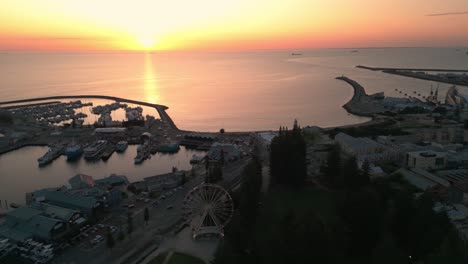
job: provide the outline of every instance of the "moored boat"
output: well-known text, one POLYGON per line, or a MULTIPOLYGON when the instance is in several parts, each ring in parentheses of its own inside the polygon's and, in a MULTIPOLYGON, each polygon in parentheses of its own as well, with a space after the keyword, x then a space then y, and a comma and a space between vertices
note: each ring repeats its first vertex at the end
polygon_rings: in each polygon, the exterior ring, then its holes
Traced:
POLYGON ((124 153, 128 146, 128 142, 126 141, 119 141, 116 146, 116 151, 119 153, 124 153))
POLYGON ((162 144, 157 147, 157 151, 159 152, 166 153, 174 153, 178 152, 180 148, 179 144, 175 143, 171 143, 169 144, 162 144))
POLYGON ((77 144, 76 144, 68 146, 65 150, 65 154, 67 157, 67 161, 71 161, 76 160, 81 157, 82 153, 83 155, 83 150, 81 146, 77 144))
POLYGON ((107 144, 101 156, 101 157, 103 161, 107 161, 112 155, 116 149, 116 147, 112 144, 107 144))
POLYGON ((101 156, 101 155, 105 148, 107 144, 107 141, 105 140, 99 140, 93 143, 89 146, 84 149, 84 156, 86 160, 98 160, 101 156))
POLYGON ((64 150, 60 147, 50 147, 48 151, 41 157, 36 161, 38 161, 38 165, 42 167, 50 163, 54 160, 58 158, 62 153, 62 150, 64 150))

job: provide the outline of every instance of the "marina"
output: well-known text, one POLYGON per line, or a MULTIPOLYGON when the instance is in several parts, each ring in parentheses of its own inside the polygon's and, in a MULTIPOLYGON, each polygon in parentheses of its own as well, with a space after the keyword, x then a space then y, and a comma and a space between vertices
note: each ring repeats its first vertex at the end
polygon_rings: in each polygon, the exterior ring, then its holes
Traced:
POLYGON ((38 169, 37 166, 25 166, 25 164, 33 164, 37 163, 37 158, 44 154, 48 148, 43 146, 37 146, 25 147, 12 152, 7 153, 0 156, 0 166, 3 172, 0 178, 0 186, 4 186, 1 193, 0 200, 21 204, 25 203, 25 193, 36 190, 48 187, 60 186, 71 177, 79 173, 96 176, 97 179, 106 177, 113 173, 121 175, 126 175, 130 181, 137 181, 152 175, 165 173, 176 167, 182 170, 191 170, 190 160, 194 154, 202 157, 206 152, 191 150, 182 147, 178 153, 174 154, 167 154, 157 153, 150 159, 138 165, 134 165, 134 159, 137 154, 137 145, 129 145, 126 152, 112 155, 107 162, 89 162, 82 158, 71 162, 67 162, 67 156, 60 156, 52 163, 38 169), (9 171, 15 171, 15 174, 9 173, 3 173, 9 171))

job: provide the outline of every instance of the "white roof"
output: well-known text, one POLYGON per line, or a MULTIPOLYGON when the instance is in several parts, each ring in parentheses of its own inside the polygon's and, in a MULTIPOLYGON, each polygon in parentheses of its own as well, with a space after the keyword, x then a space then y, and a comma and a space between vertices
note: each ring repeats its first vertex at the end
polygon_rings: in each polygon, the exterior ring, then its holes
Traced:
POLYGON ((413 172, 406 169, 401 169, 397 171, 397 172, 401 173, 406 180, 411 184, 416 187, 422 190, 426 190, 433 187, 437 185, 437 183, 430 180, 413 172))
POLYGON ((109 128, 97 128, 95 129, 95 133, 114 133, 123 132, 127 129, 125 128, 113 127, 109 128))
POLYGON ((259 135, 265 142, 270 143, 271 143, 272 139, 278 135, 278 133, 274 132, 262 132, 258 133, 259 135))
POLYGON ((335 140, 342 144, 346 144, 347 145, 351 148, 355 150, 366 149, 371 148, 375 148, 384 147, 379 143, 369 138, 361 137, 363 138, 357 138, 353 137, 341 132, 342 133, 338 133, 335 137, 335 140))

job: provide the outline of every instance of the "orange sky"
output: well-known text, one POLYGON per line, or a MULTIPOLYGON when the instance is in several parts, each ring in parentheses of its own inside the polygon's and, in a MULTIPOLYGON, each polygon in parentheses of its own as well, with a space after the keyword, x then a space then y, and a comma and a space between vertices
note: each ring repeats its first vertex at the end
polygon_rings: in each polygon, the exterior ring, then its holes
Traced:
POLYGON ((191 49, 214 50, 273 49, 398 46, 468 46, 468 0, 394 0, 390 1, 372 0, 238 0, 225 1, 221 0, 128 0, 2 0, 0 11, 0 50, 168 50, 191 49), (458 14, 435 16, 427 14, 454 13, 458 14))

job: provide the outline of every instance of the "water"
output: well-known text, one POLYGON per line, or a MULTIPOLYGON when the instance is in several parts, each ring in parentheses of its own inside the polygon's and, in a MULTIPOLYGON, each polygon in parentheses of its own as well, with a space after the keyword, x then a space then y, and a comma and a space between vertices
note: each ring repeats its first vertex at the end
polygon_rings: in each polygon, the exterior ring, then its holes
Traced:
MULTIPOLYGON (((354 54, 347 49, 304 50, 301 56, 290 56, 290 51, 229 52, 196 53, 188 52, 138 53, 0 53, 0 99, 7 100, 53 95, 103 94, 163 104, 171 108, 167 111, 181 129, 203 131, 216 131, 223 127, 228 131, 276 129, 281 125, 290 125, 295 117, 304 125, 335 126, 361 122, 367 119, 349 115, 340 107, 352 97, 351 86, 334 78, 343 74, 360 82, 370 92, 384 91, 388 95, 396 95, 395 88, 408 90, 408 94, 417 91, 427 95, 430 89, 430 82, 358 69, 353 66, 360 64, 374 66, 399 67, 415 67, 468 68, 468 58, 462 50, 427 48, 408 48, 404 49, 362 49, 354 54)), ((442 92, 448 85, 441 85, 442 92)))
POLYGON ((113 173, 120 175, 126 175, 130 182, 141 180, 145 177, 171 172, 173 166, 183 170, 191 169, 190 160, 193 154, 201 155, 201 151, 187 150, 183 146, 177 154, 163 154, 157 153, 150 158, 139 165, 133 165, 133 159, 136 155, 136 146, 130 145, 124 154, 114 153, 107 162, 100 161, 92 163, 85 161, 83 158, 76 162, 71 163, 66 161, 66 157, 62 156, 47 166, 39 168, 36 160, 47 151, 47 147, 26 147, 0 156, 0 199, 21 204, 25 204, 25 193, 42 188, 68 185, 68 179, 79 173, 93 176, 94 180, 106 177, 113 173))
MULTIPOLYGON (((352 87, 334 77, 345 75, 361 83, 369 93, 382 92, 390 96, 401 96, 395 89, 403 90, 412 95, 414 91, 428 96, 432 82, 354 68, 359 64, 371 66, 429 68, 455 68, 468 69, 468 58, 465 54, 465 50, 429 48, 402 48, 398 49, 361 49, 354 54, 347 49, 304 50, 301 56, 290 56, 291 51, 231 52, 193 53, 187 52, 140 53, 0 53, 0 100, 9 100, 56 95, 69 95, 90 94, 109 95, 167 105, 169 113, 179 128, 200 131, 217 131, 222 127, 229 131, 277 129, 281 125, 291 125, 294 118, 298 119, 301 125, 336 126, 362 122, 368 119, 349 115, 342 107, 352 96, 352 87)), ((20 203, 24 202, 24 193, 40 188, 65 184, 72 175, 82 173, 101 178, 113 173, 128 175, 130 181, 170 171, 173 165, 183 169, 189 168, 189 160, 193 153, 183 149, 175 156, 155 156, 141 166, 134 166, 135 147, 130 147, 124 156, 114 154, 107 163, 88 164, 83 161, 70 165, 60 158, 44 169, 38 169, 36 161, 46 150, 42 148, 31 147, 0 156, 0 199, 20 203)), ((441 84, 439 94, 443 100, 444 93, 449 86, 441 84)), ((123 115, 117 113, 116 120, 123 115)))

